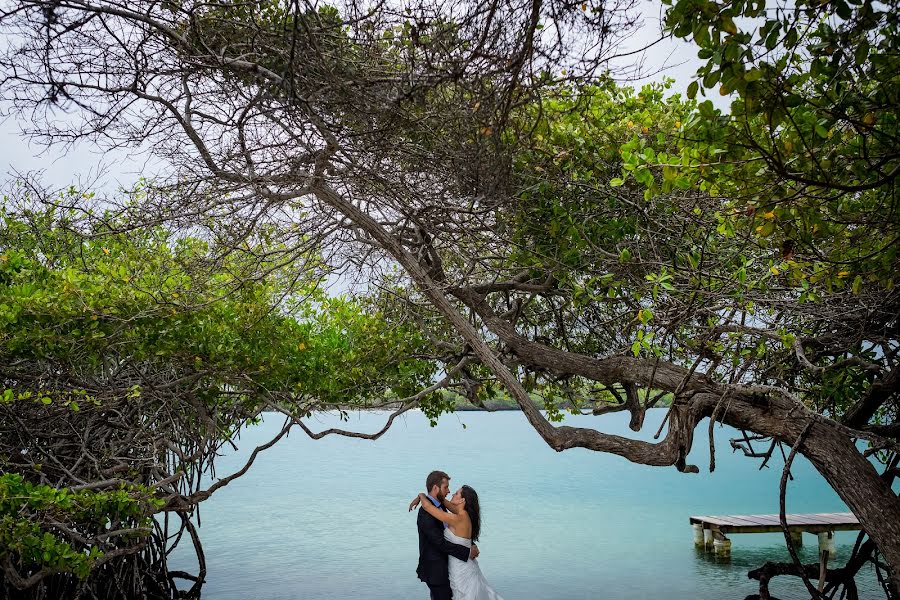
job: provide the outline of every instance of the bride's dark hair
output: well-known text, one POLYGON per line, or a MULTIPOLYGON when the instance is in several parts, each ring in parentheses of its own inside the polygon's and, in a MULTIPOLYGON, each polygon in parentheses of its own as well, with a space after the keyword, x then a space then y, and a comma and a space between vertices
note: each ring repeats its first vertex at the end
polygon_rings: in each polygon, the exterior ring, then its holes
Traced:
POLYGON ((465 502, 465 509, 469 516, 472 524, 472 530, 471 539, 473 543, 478 541, 481 527, 481 520, 480 507, 477 493, 474 489, 467 485, 463 485, 460 493, 465 502))

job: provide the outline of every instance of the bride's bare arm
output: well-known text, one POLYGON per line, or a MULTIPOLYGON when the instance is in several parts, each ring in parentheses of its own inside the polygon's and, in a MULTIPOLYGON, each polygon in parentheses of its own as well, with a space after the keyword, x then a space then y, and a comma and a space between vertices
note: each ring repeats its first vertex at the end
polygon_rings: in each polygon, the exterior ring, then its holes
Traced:
MULTIPOLYGON (((445 498, 442 502, 443 506, 453 513, 459 515, 462 509, 460 505, 449 501, 445 498)), ((456 496, 453 497, 456 498, 456 496)))
POLYGON ((432 516, 445 523, 452 524, 456 524, 459 518, 460 518, 458 514, 445 512, 433 505, 424 493, 420 493, 419 496, 422 508, 428 512, 432 516))

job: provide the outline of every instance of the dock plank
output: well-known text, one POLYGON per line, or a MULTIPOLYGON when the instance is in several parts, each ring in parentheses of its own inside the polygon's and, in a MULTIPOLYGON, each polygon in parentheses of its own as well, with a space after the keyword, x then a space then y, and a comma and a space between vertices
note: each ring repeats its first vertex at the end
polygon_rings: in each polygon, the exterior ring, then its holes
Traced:
MULTIPOLYGON (((781 531, 779 515, 713 515, 691 516, 689 520, 693 524, 700 524, 706 529, 714 529, 726 534, 733 533, 764 533, 781 531)), ((834 531, 857 530, 861 529, 857 518, 851 513, 804 513, 785 515, 789 531, 797 532, 805 531, 812 533, 820 533, 834 531)))
POLYGON ((780 520, 778 515, 751 515, 751 517, 762 525, 780 525, 780 520))
POLYGON ((836 523, 858 523, 857 517, 851 513, 821 513, 820 516, 827 518, 836 523))
POLYGON ((761 522, 761 520, 753 519, 746 516, 732 516, 728 518, 728 519, 732 525, 737 526, 749 526, 753 527, 762 526, 770 524, 770 523, 761 522))
POLYGON ((809 523, 822 524, 831 524, 835 521, 830 520, 826 517, 822 515, 818 514, 801 514, 796 516, 796 520, 809 523))

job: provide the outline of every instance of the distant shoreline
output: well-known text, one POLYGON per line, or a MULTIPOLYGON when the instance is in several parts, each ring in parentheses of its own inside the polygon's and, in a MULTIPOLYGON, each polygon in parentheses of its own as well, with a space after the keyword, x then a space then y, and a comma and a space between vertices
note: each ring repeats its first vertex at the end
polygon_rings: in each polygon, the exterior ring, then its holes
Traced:
POLYGON ((453 410, 457 412, 485 412, 508 411, 517 411, 521 412, 521 408, 515 404, 498 403, 494 404, 490 403, 485 403, 485 408, 467 403, 463 404, 458 404, 453 410))
MULTIPOLYGON (((461 395, 444 391, 445 397, 454 405, 450 412, 497 412, 522 411, 517 403, 505 394, 498 394, 479 405, 474 404, 461 395)), ((398 409, 402 406, 402 402, 391 402, 375 407, 354 406, 348 405, 322 410, 326 412, 332 410, 355 411, 393 411, 398 409)), ((590 412, 596 407, 588 403, 582 407, 574 406, 569 399, 559 399, 552 409, 561 412, 590 412)), ((601 398, 598 405, 606 407, 605 412, 615 412, 627 410, 624 405, 617 403, 610 394, 608 398, 601 398)), ((671 405, 672 395, 667 394, 654 404, 654 408, 666 408, 671 405)), ((548 411, 545 401, 542 397, 532 394, 532 400, 540 411, 548 411)))
MULTIPOLYGON (((484 402, 484 408, 465 401, 458 401, 452 410, 454 412, 522 412, 517 403, 493 400, 484 402)), ((340 410, 370 412, 392 411, 402 407, 399 403, 375 407, 345 406, 339 407, 340 410)), ((562 412, 570 412, 574 406, 568 402, 562 402, 556 405, 556 409, 562 412)), ((543 402, 537 401, 535 403, 540 411, 547 410, 543 402)), ((669 403, 658 403, 654 408, 667 408, 669 403)), ((591 410, 591 407, 581 407, 574 410, 591 410)), ((422 410, 419 406, 411 410, 422 410)), ((621 411, 627 410, 622 406, 621 411)), ((326 411, 338 409, 327 409, 326 411)))

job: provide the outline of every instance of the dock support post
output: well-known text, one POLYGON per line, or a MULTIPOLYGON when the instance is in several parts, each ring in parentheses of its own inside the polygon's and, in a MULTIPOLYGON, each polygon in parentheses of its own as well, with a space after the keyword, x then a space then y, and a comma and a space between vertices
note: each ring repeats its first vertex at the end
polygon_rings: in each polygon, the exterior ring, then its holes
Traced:
POLYGON ((830 556, 833 556, 835 552, 835 548, 834 533, 830 531, 829 532, 819 533, 818 538, 819 551, 820 557, 823 553, 828 552, 830 556))
POLYGON ((792 531, 790 534, 791 539, 795 548, 802 548, 803 544, 802 532, 796 532, 792 531))
POLYGON ((722 535, 721 539, 714 539, 714 547, 716 556, 720 558, 730 558, 731 554, 731 547, 732 541, 722 535))
POLYGON ((702 524, 696 523, 692 524, 694 544, 696 548, 704 548, 705 544, 704 539, 704 532, 702 524))
POLYGON ((817 589, 821 593, 824 589, 828 558, 834 556, 835 550, 834 533, 830 531, 817 534, 818 538, 820 565, 820 570, 817 589))
POLYGON ((704 539, 704 546, 705 550, 709 551, 713 551, 713 533, 711 529, 703 529, 704 539))

